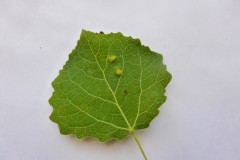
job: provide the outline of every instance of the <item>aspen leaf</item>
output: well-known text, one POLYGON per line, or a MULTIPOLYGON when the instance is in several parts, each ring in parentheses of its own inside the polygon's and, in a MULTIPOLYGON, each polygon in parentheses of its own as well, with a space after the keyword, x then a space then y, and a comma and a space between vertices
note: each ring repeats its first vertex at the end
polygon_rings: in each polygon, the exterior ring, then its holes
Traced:
POLYGON ((171 74, 166 70, 166 66, 163 63, 163 59, 162 55, 151 51, 148 47, 141 45, 140 40, 124 36, 120 33, 112 33, 108 34, 100 33, 94 33, 89 31, 83 30, 77 45, 70 54, 68 60, 57 77, 52 83, 54 90, 53 94, 49 101, 53 109, 50 119, 54 122, 58 124, 61 134, 72 134, 80 139, 88 137, 94 138, 102 142, 106 142, 114 139, 118 140, 122 140, 132 133, 136 139, 135 131, 141 129, 147 128, 152 120, 159 114, 159 108, 166 100, 165 89, 171 78, 171 74))

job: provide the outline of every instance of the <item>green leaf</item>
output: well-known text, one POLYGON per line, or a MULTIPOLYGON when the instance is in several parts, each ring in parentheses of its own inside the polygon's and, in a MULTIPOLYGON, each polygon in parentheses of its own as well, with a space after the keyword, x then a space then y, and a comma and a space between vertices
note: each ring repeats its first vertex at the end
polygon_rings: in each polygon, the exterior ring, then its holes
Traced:
POLYGON ((52 83, 54 90, 53 95, 48 102, 54 107, 50 119, 58 124, 61 134, 74 134, 79 139, 87 137, 95 138, 102 142, 106 142, 114 139, 121 140, 125 138, 136 130, 147 128, 149 124, 159 113, 158 108, 166 101, 165 88, 171 79, 171 74, 166 70, 166 66, 162 63, 163 59, 162 55, 151 51, 148 47, 141 45, 140 39, 134 39, 131 37, 126 37, 119 33, 112 33, 108 34, 98 33, 94 33, 89 31, 83 30, 76 47, 69 56, 69 60, 66 63, 56 79, 52 83))

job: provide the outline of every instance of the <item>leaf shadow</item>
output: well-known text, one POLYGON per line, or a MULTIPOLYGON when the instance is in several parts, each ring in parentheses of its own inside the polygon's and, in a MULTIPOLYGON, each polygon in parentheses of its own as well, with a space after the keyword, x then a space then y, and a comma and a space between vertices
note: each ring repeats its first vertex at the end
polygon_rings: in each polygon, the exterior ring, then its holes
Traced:
POLYGON ((106 147, 112 147, 118 145, 123 145, 127 143, 130 143, 131 139, 131 136, 129 136, 122 140, 118 140, 114 139, 107 142, 101 142, 96 139, 92 138, 93 137, 88 137, 81 139, 76 138, 76 136, 72 135, 65 135, 65 138, 72 143, 73 143, 77 145, 94 145, 92 144, 97 145, 104 145, 106 147))

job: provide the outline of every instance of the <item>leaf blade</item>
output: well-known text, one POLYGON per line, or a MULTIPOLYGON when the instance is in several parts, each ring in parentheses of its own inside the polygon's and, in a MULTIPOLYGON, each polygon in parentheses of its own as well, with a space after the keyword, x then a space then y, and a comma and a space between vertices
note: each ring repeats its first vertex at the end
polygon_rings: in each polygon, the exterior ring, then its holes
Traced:
POLYGON ((135 130, 145 128, 148 126, 152 119, 158 115, 158 107, 165 102, 166 98, 164 95, 165 88, 171 79, 171 74, 166 70, 166 66, 162 62, 162 55, 152 52, 148 47, 142 46, 139 40, 124 36, 120 33, 101 34, 93 33, 89 31, 83 30, 79 41, 76 47, 69 56, 69 60, 65 64, 58 77, 54 80, 52 84, 54 92, 49 102, 53 107, 53 112, 50 117, 53 122, 57 123, 62 134, 74 134, 79 138, 92 137, 104 142, 114 139, 122 140, 135 130), (116 56, 116 60, 108 62, 107 57, 110 55, 116 56), (121 75, 117 75, 115 71, 120 69, 122 71, 121 75))

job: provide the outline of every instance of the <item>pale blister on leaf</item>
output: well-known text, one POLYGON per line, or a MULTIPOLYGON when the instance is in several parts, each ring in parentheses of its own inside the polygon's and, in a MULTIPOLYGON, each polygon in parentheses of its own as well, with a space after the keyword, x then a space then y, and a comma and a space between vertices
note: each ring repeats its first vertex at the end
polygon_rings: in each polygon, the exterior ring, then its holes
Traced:
POLYGON ((66 63, 56 79, 52 83, 54 90, 53 94, 49 101, 53 108, 53 111, 50 117, 52 121, 58 124, 61 134, 74 134, 78 139, 89 137, 95 138, 102 142, 106 142, 114 139, 121 140, 125 138, 132 132, 139 129, 147 128, 152 120, 160 113, 158 109, 166 100, 165 89, 171 78, 171 74, 166 70, 166 66, 163 63, 163 59, 162 55, 151 51, 148 47, 141 45, 140 39, 134 39, 131 37, 126 37, 119 33, 101 34, 83 30, 76 47, 69 56, 69 60, 66 63), (109 61, 109 56, 115 56, 111 58, 109 61))

